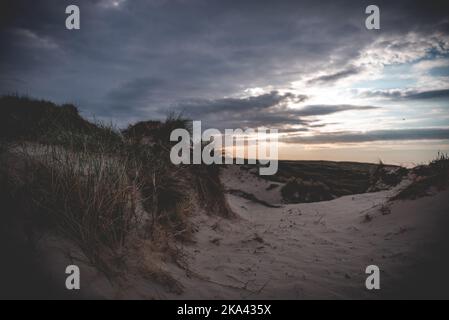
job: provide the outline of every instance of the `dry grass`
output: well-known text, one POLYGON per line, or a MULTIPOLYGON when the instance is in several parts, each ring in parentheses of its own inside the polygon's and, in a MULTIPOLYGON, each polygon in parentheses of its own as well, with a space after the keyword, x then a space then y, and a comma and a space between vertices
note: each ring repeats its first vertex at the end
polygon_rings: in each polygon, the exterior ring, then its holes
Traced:
POLYGON ((219 168, 215 165, 195 165, 190 168, 193 179, 194 179, 196 191, 198 195, 199 202, 209 215, 216 215, 227 218, 231 218, 235 216, 235 214, 230 207, 226 199, 224 188, 219 177, 219 168))
POLYGON ((75 242, 83 251, 91 262, 110 275, 120 265, 112 266, 106 261, 111 258, 115 261, 120 261, 119 254, 125 245, 127 237, 131 230, 135 229, 137 224, 135 208, 137 199, 136 194, 137 184, 128 176, 129 163, 128 159, 114 158, 104 154, 97 154, 93 155, 89 152, 77 152, 69 151, 57 146, 49 146, 34 148, 24 145, 21 149, 21 158, 23 162, 23 171, 10 177, 11 190, 22 211, 27 212, 34 224, 56 229, 59 233, 75 242))
POLYGON ((401 182, 403 178, 408 172, 407 168, 401 167, 386 166, 380 159, 378 165, 373 168, 370 174, 370 186, 367 190, 367 192, 374 192, 382 190, 388 189, 397 185, 401 182))
POLYGON ((423 166, 419 166, 413 169, 412 172, 416 177, 414 181, 407 187, 389 200, 398 200, 415 199, 429 195, 433 189, 440 190, 446 189, 449 185, 449 156, 446 154, 438 153, 438 155, 429 165, 423 166))
MULTIPOLYGON (((225 198, 217 167, 197 166, 174 166, 169 159, 170 146, 169 135, 174 128, 189 128, 190 122, 180 116, 170 115, 165 122, 146 122, 135 125, 122 132, 111 125, 89 122, 80 117, 75 107, 70 105, 58 106, 49 102, 9 96, 0 99, 3 128, 8 144, 13 143, 12 147, 1 142, 2 164, 1 177, 2 189, 6 190, 13 207, 11 211, 26 215, 33 229, 45 232, 56 232, 79 246, 92 264, 109 276, 120 275, 136 256, 143 254, 135 245, 143 240, 152 243, 152 250, 159 251, 181 267, 186 267, 174 242, 190 240, 192 232, 188 216, 202 207, 209 213, 229 217, 231 212, 225 198), (131 250, 134 257, 130 258, 131 250)), ((159 281, 172 283, 170 279, 157 268, 145 274, 159 281)))

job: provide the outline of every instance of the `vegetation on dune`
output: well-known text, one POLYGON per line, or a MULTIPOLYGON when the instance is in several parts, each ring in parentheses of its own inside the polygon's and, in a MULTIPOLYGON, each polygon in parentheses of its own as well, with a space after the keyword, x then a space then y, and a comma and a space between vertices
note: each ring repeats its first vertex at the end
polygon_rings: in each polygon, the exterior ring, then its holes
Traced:
POLYGON ((191 166, 192 173, 195 178, 195 187, 198 193, 200 201, 204 204, 207 211, 225 218, 230 218, 234 216, 234 214, 230 208, 225 197, 225 191, 219 177, 219 168, 215 165, 199 165, 197 166, 191 166))
POLYGON ((428 165, 416 167, 412 169, 412 173, 415 177, 413 182, 408 186, 390 199, 392 200, 397 200, 416 199, 431 194, 432 191, 437 190, 445 190, 449 185, 449 155, 442 153, 438 153, 437 157, 428 165))
POLYGON ((90 133, 93 131, 102 131, 94 125, 85 120, 80 116, 76 107, 70 104, 66 104, 58 106, 51 102, 40 100, 36 100, 23 96, 8 95, 0 97, 0 136, 6 139, 31 139, 35 141, 46 138, 51 131, 56 130, 60 127, 68 131, 82 133, 90 133))
POLYGON ((291 178, 281 189, 281 194, 284 200, 289 203, 315 202, 329 200, 333 199, 335 196, 331 192, 330 188, 323 183, 322 182, 302 180, 301 178, 291 178))
POLYGON ((407 168, 401 167, 394 167, 386 165, 380 160, 378 165, 371 171, 370 178, 370 186, 367 190, 368 192, 372 192, 387 189, 385 188, 393 187, 399 184, 408 172, 407 168))
POLYGON ((383 190, 397 185, 407 173, 407 169, 401 167, 386 165, 381 162, 377 164, 346 162, 314 161, 302 161, 298 162, 290 161, 280 161, 278 173, 274 176, 263 177, 277 182, 285 183, 281 188, 281 194, 285 203, 294 203, 324 201, 347 195, 383 190))
POLYGON ((79 152, 72 152, 53 145, 37 148, 32 146, 24 145, 19 148, 18 161, 14 168, 9 168, 10 175, 8 180, 9 190, 18 212, 26 214, 30 225, 40 227, 45 230, 53 230, 76 243, 83 251, 93 264, 109 275, 114 274, 114 269, 108 261, 120 261, 119 253, 122 252, 129 234, 138 227, 136 214, 137 192, 136 177, 132 177, 128 173, 132 164, 130 160, 119 157, 115 158, 105 154, 98 154, 92 155, 89 151, 79 152))
MULTIPOLYGON (((229 218, 234 216, 225 198, 225 192, 219 177, 219 168, 215 165, 172 165, 169 155, 172 144, 169 140, 170 133, 176 128, 191 130, 191 122, 178 115, 170 114, 165 121, 145 121, 134 124, 122 131, 111 125, 90 122, 82 118, 74 105, 56 105, 50 102, 15 96, 0 97, 0 196, 6 208, 3 213, 4 223, 20 217, 26 223, 27 235, 33 243, 35 233, 54 232, 70 240, 82 250, 91 263, 109 277, 120 275, 128 266, 130 252, 143 255, 142 261, 150 259, 139 251, 140 243, 149 242, 152 250, 161 252, 177 263, 180 256, 174 240, 188 241, 194 229, 187 218, 195 211, 202 210, 208 214, 229 218)), ((412 199, 428 194, 432 188, 443 189, 449 185, 449 156, 441 154, 432 163, 409 170, 382 164, 362 164, 346 162, 304 161, 300 162, 280 161, 278 173, 274 176, 262 176, 262 178, 283 183, 280 192, 285 202, 290 203, 323 201, 346 195, 380 190, 397 185, 409 173, 416 176, 416 180, 392 199, 412 199)), ((143 275, 168 283, 176 291, 181 290, 177 283, 157 265, 146 268, 138 265, 143 275)), ((239 195, 268 206, 272 205, 262 202, 250 194, 237 190, 239 195)), ((253 165, 243 165, 242 169, 254 170, 253 165)))
POLYGON ((170 144, 169 135, 174 128, 189 128, 190 121, 171 114, 165 122, 153 121, 143 122, 130 126, 122 132, 111 125, 89 122, 81 117, 73 105, 58 106, 50 102, 33 100, 25 97, 7 96, 0 98, 0 135, 2 142, 1 188, 7 192, 14 212, 24 214, 36 229, 57 231, 77 244, 93 264, 110 276, 119 273, 122 268, 130 238, 150 239, 154 244, 165 246, 169 238, 188 239, 191 231, 187 217, 194 210, 203 208, 209 214, 217 214, 228 217, 232 215, 226 202, 216 167, 206 168, 202 166, 174 166, 169 159, 170 144))
POLYGON ((178 128, 187 129, 190 133, 191 129, 191 121, 182 117, 182 114, 169 113, 164 122, 156 121, 152 120, 146 121, 142 121, 132 125, 129 125, 126 129, 122 131, 124 136, 128 139, 139 142, 143 140, 150 143, 165 146, 170 144, 170 135, 172 131, 178 128))

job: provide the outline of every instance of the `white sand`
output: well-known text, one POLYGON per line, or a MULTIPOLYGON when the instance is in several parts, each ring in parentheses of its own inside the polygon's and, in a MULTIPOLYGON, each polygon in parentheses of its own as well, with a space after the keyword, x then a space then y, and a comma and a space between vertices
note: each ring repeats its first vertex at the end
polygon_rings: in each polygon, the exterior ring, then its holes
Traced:
MULTIPOLYGON (((228 200, 239 218, 230 221, 202 215, 193 218, 199 230, 195 237, 197 243, 184 247, 188 255, 189 277, 182 272, 175 276, 184 285, 184 293, 180 295, 168 295, 163 297, 175 298, 210 299, 218 298, 240 299, 365 298, 374 298, 388 295, 401 280, 408 268, 423 257, 424 253, 415 249, 433 240, 432 232, 440 216, 449 212, 448 191, 433 196, 411 201, 397 202, 392 205, 390 214, 383 215, 380 209, 386 200, 410 182, 405 181, 393 190, 342 197, 331 201, 305 204, 286 205, 282 208, 269 208, 235 196, 229 195, 228 200), (365 267, 371 264, 379 266, 381 273, 381 290, 377 292, 365 290, 365 267), (373 219, 368 222, 365 218, 367 214, 373 219)), ((239 183, 228 177, 225 182, 233 187, 239 183)))

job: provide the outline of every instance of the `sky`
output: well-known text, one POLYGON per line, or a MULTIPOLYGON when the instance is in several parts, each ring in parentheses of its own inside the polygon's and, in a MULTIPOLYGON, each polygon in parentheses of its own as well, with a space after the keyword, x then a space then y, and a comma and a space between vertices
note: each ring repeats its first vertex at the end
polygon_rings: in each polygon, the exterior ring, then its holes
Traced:
POLYGON ((143 120, 165 118, 172 110, 194 120, 202 120, 205 127, 224 129, 268 127, 279 130, 280 158, 288 159, 342 160, 391 163, 409 165, 424 163, 436 157, 438 151, 449 152, 449 1, 353 1, 169 0, 45 0, 39 1, 7 0, 0 3, 0 94, 17 93, 61 103, 75 103, 86 118, 111 121, 121 127, 143 120), (65 7, 71 4, 79 5, 81 13, 81 30, 65 29, 65 7), (375 3, 380 9, 380 30, 368 30, 365 26, 365 7, 375 3))

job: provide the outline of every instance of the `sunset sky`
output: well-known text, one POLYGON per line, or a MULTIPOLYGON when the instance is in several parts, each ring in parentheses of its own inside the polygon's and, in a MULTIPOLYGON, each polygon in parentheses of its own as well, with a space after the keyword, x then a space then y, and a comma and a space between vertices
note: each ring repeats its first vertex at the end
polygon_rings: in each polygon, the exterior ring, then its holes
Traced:
POLYGON ((170 110, 181 111, 188 117, 219 129, 266 126, 280 130, 280 157, 286 159, 348 160, 376 162, 380 159, 386 162, 410 165, 425 162, 435 157, 438 151, 449 152, 449 3, 445 1, 233 1, 196 0, 172 1, 159 0, 24 1, 2 1, 1 10, 0 35, 2 46, 0 53, 0 93, 20 93, 61 103, 68 102, 76 104, 85 117, 111 121, 121 126, 147 119, 163 119, 170 110), (65 7, 70 4, 79 5, 81 12, 81 29, 69 31, 65 27, 65 7), (379 5, 381 13, 381 30, 366 30, 365 25, 365 8, 370 4, 379 5))

